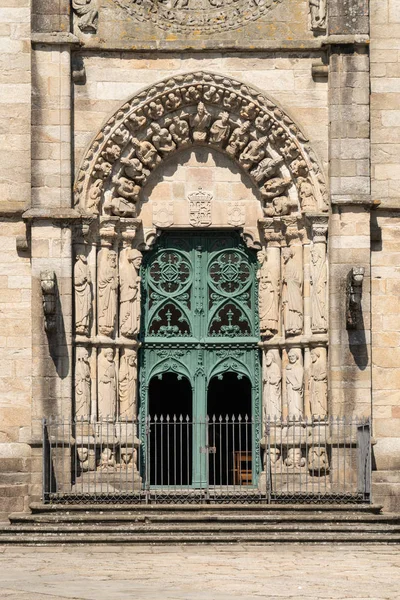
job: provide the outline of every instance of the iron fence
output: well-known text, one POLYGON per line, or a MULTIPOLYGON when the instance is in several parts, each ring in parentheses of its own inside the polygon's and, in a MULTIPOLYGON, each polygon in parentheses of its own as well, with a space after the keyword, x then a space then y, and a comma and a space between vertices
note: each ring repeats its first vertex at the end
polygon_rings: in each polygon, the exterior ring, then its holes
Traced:
POLYGON ((183 416, 156 415, 133 421, 83 420, 77 422, 52 418, 43 420, 43 498, 46 503, 245 503, 253 502, 276 503, 369 502, 371 479, 370 421, 351 418, 334 418, 315 420, 266 420, 262 422, 240 415, 209 416, 199 419, 183 416))

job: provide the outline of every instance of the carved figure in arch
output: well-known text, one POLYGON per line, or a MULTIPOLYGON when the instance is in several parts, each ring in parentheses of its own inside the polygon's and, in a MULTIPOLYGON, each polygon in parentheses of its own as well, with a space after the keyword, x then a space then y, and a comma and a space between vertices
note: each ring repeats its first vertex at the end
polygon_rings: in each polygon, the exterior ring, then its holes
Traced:
POLYGON ((165 100, 165 105, 168 111, 172 111, 176 110, 180 107, 182 103, 182 99, 179 93, 175 92, 174 93, 170 92, 167 96, 165 100))
POLYGON ((119 127, 112 133, 111 138, 118 146, 122 146, 126 144, 127 143, 130 136, 129 130, 124 126, 126 125, 122 125, 119 127))
POLYGON ((311 296, 312 312, 311 327, 313 332, 320 333, 327 331, 327 270, 325 244, 315 244, 311 251, 311 257, 312 265, 310 281, 311 285, 311 296))
POLYGON ((100 334, 109 335, 113 333, 115 325, 117 302, 118 277, 117 270, 117 256, 116 251, 104 249, 99 254, 98 289, 98 326, 100 334))
POLYGON ((283 248, 282 255, 284 264, 283 275, 283 297, 282 301, 284 310, 284 315, 285 331, 287 335, 297 335, 301 334, 303 326, 303 299, 302 294, 303 282, 302 267, 294 260, 295 256, 292 248, 283 248))
POLYGON ((133 421, 137 415, 137 350, 127 349, 121 358, 119 374, 119 399, 120 403, 119 408, 119 413, 121 420, 133 421))
POLYGON ((104 209, 104 213, 118 216, 131 217, 136 216, 136 206, 124 198, 120 197, 113 197, 106 200, 103 207, 104 209))
POLYGON ((255 125, 257 130, 264 134, 268 133, 270 131, 272 124, 271 118, 267 114, 263 114, 263 115, 258 116, 255 121, 255 125))
POLYGON ((235 157, 244 149, 248 142, 250 137, 249 131, 251 126, 251 121, 246 121, 238 127, 233 131, 226 149, 227 152, 230 156, 235 157))
POLYGON ((303 415, 304 377, 304 370, 301 361, 301 351, 293 348, 288 353, 288 363, 286 367, 286 384, 287 396, 288 418, 300 419, 303 415))
POLYGON ((261 335, 266 336, 273 336, 278 332, 279 310, 279 274, 273 272, 269 266, 267 254, 264 250, 257 254, 260 267, 257 273, 257 277, 259 282, 259 309, 260 331, 261 335))
POLYGON ((88 194, 88 200, 87 209, 91 211, 95 214, 99 214, 100 203, 101 201, 104 185, 103 179, 96 179, 90 187, 88 194))
POLYGON ((87 33, 97 33, 98 17, 98 11, 95 7, 95 2, 91 0, 72 0, 72 6, 78 17, 79 17, 78 26, 81 31, 87 33))
POLYGON ((301 177, 297 178, 297 185, 302 209, 304 212, 313 211, 317 208, 317 204, 315 199, 313 186, 308 179, 301 177))
POLYGON ((93 177, 97 179, 101 179, 103 180, 107 179, 110 175, 112 170, 112 165, 107 161, 106 161, 101 157, 100 157, 94 168, 93 173, 93 177))
POLYGON ((275 419, 280 419, 282 415, 282 399, 281 384, 282 380, 281 367, 277 363, 276 356, 273 351, 269 350, 266 354, 265 359, 265 367, 263 381, 263 397, 264 419, 266 420, 268 416, 271 420, 275 419))
POLYGON ((151 170, 155 168, 162 160, 156 149, 151 142, 146 140, 140 141, 136 138, 132 138, 131 142, 134 149, 136 153, 137 158, 146 166, 151 170))
POLYGON ((178 116, 174 116, 171 124, 169 128, 172 138, 176 145, 181 148, 186 146, 190 144, 190 129, 188 123, 182 118, 178 116))
POLYGON ((239 100, 238 95, 232 92, 226 91, 223 100, 223 104, 224 108, 231 110, 233 110, 237 107, 239 100))
POLYGON ((220 104, 221 102, 222 95, 220 91, 214 86, 206 86, 204 92, 204 99, 208 101, 208 102, 212 102, 216 104, 220 104))
POLYGON ((229 137, 231 129, 229 120, 229 116, 230 116, 228 112, 222 112, 217 120, 212 124, 210 131, 210 142, 221 147, 229 137))
POLYGON ((102 155, 106 161, 112 163, 119 159, 121 155, 121 151, 120 147, 116 144, 109 144, 105 149, 102 154, 102 155))
POLYGON ((141 190, 140 186, 136 185, 132 180, 125 177, 119 176, 121 177, 114 177, 113 182, 116 187, 116 194, 122 197, 131 202, 136 203, 141 190))
POLYGON ((181 91, 183 99, 185 102, 190 104, 194 102, 199 103, 201 99, 202 95, 202 88, 201 84, 196 86, 190 86, 189 88, 185 88, 181 91))
POLYGON ((140 299, 140 285, 141 279, 139 275, 142 258, 141 252, 135 249, 128 249, 121 253, 120 278, 120 330, 122 335, 129 338, 133 338, 139 333, 140 327, 141 306, 140 299))
POLYGON ((206 141, 207 137, 208 129, 210 125, 211 121, 211 114, 207 110, 203 102, 199 102, 197 106, 197 113, 190 116, 190 122, 192 129, 193 140, 198 142, 202 142, 206 141))
POLYGON ((141 109, 136 112, 131 114, 129 118, 129 126, 133 133, 135 133, 145 125, 147 121, 147 119, 143 114, 141 109))
POLYGON ((288 451, 287 457, 284 462, 286 467, 295 468, 303 468, 306 464, 306 459, 302 456, 302 452, 300 448, 289 448, 288 451))
POLYGON ((74 268, 74 280, 75 302, 75 329, 76 333, 88 336, 89 334, 90 319, 92 308, 92 299, 91 276, 90 270, 88 266, 87 257, 82 254, 76 255, 76 260, 74 268))
POLYGON ((160 100, 156 100, 149 103, 146 108, 148 118, 152 120, 156 120, 162 117, 164 113, 164 108, 160 100))
POLYGON ((260 162, 266 156, 267 148, 266 150, 267 138, 263 137, 257 140, 252 140, 244 150, 238 159, 246 170, 250 170, 254 163, 260 162))
POLYGON ((309 0, 310 4, 311 26, 313 30, 326 29, 327 0, 309 0))
POLYGON ((240 113, 241 117, 246 120, 250 120, 250 121, 254 120, 259 112, 259 109, 254 103, 250 102, 249 104, 245 105, 242 109, 240 113))
POLYGON ((104 348, 100 354, 98 364, 99 377, 98 390, 98 409, 99 417, 106 418, 114 419, 116 415, 117 385, 117 377, 114 356, 114 350, 111 348, 104 348))
POLYGON ((306 177, 308 173, 308 169, 307 164, 304 159, 300 158, 299 158, 290 163, 290 167, 291 171, 296 178, 302 177, 306 177))
POLYGON ((158 123, 151 123, 150 128, 153 133, 152 142, 155 148, 164 155, 168 154, 176 149, 176 145, 172 138, 171 134, 169 132, 166 128, 161 128, 158 123))
POLYGON ((76 354, 75 377, 75 419, 77 420, 90 418, 91 408, 91 375, 88 350, 84 347, 76 347, 76 354))
POLYGON ((268 179, 278 174, 279 169, 282 165, 284 161, 282 157, 273 158, 269 157, 265 157, 251 172, 251 174, 258 183, 262 182, 263 180, 268 179))
POLYGON ((121 163, 123 166, 123 172, 125 176, 138 184, 142 185, 146 182, 147 178, 150 173, 147 169, 145 169, 141 161, 137 158, 128 157, 130 158, 121 158, 121 163))
POLYGON ((310 387, 310 399, 312 416, 323 418, 327 415, 327 368, 325 354, 322 354, 321 349, 314 348, 311 352, 311 359, 312 363, 311 368, 311 373, 309 385, 310 387))

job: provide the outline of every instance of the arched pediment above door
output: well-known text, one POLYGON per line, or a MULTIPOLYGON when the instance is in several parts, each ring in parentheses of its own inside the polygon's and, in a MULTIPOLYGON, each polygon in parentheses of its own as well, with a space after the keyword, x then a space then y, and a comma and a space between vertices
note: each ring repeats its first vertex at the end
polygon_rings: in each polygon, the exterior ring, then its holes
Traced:
POLYGON ((75 202, 84 214, 132 217, 140 216, 143 191, 150 176, 176 153, 194 146, 203 146, 224 154, 243 171, 258 190, 265 217, 283 216, 293 213, 320 213, 328 210, 327 191, 322 171, 306 137, 288 115, 263 93, 231 78, 206 72, 196 72, 176 76, 160 82, 144 90, 122 106, 107 122, 90 145, 82 162, 75 185, 75 202))

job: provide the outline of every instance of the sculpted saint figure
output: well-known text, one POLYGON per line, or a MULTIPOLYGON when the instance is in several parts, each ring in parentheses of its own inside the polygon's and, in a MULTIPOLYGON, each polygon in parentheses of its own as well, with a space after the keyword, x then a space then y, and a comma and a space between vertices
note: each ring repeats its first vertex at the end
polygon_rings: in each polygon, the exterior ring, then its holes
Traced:
POLYGON ((100 334, 109 335, 113 333, 115 324, 117 304, 118 275, 117 270, 117 255, 115 251, 109 250, 104 250, 99 253, 98 291, 98 326, 100 334))
POLYGON ((188 123, 183 119, 178 116, 174 116, 171 124, 169 128, 172 138, 175 143, 178 147, 183 147, 190 144, 190 129, 188 123))
POLYGON ((106 348, 101 351, 98 364, 99 374, 99 382, 98 386, 99 402, 98 411, 100 416, 98 417, 115 419, 116 411, 116 403, 117 381, 116 370, 114 358, 114 350, 111 348, 106 348))
POLYGON ((326 18, 327 4, 326 0, 310 0, 310 4, 311 22, 312 29, 324 29, 326 26, 326 18))
POLYGON ((89 190, 88 197, 87 209, 98 215, 104 184, 103 179, 97 179, 91 186, 89 190))
POLYGON ((261 335, 268 336, 274 336, 278 331, 279 309, 279 274, 271 272, 268 262, 267 253, 264 251, 258 253, 258 259, 260 266, 257 275, 259 283, 259 309, 260 329, 261 335))
POLYGON ((152 142, 155 148, 164 155, 169 153, 176 149, 176 145, 172 138, 171 134, 169 132, 166 128, 161 128, 158 123, 152 123, 149 128, 153 131, 152 142))
POLYGON ((325 246, 322 244, 315 244, 311 252, 312 267, 311 272, 311 296, 312 312, 311 327, 313 332, 323 332, 327 331, 327 308, 326 304, 327 288, 327 268, 325 254, 325 246))
POLYGON ((302 294, 303 278, 301 269, 294 260, 294 253, 292 248, 284 248, 282 252, 284 265, 283 280, 283 297, 282 301, 284 310, 284 316, 285 330, 287 335, 297 335, 301 334, 303 326, 303 299, 302 294))
POLYGON ((75 383, 75 420, 86 419, 90 418, 91 396, 91 377, 88 350, 84 347, 77 347, 76 352, 75 383))
POLYGON ((316 201, 314 195, 314 190, 312 185, 308 179, 300 177, 297 181, 297 183, 301 205, 302 210, 306 212, 308 211, 312 211, 316 209, 316 201))
POLYGON ((227 153, 231 156, 234 157, 245 148, 249 140, 249 130, 251 126, 251 122, 246 120, 243 124, 238 127, 233 131, 226 149, 227 153))
POLYGON ((140 141, 136 138, 132 138, 131 142, 133 147, 135 150, 137 158, 145 165, 150 169, 154 168, 161 162, 161 158, 153 144, 146 140, 140 141))
POLYGON ((90 317, 91 316, 92 304, 91 276, 86 257, 81 254, 76 256, 76 261, 74 269, 75 310, 75 329, 76 333, 84 335, 89 335, 90 317))
POLYGON ((288 354, 288 358, 289 362, 286 368, 286 379, 287 397, 288 415, 290 419, 300 419, 303 414, 303 396, 304 370, 300 358, 300 351, 295 349, 291 349, 288 354))
POLYGON ((223 145, 225 141, 229 138, 230 133, 229 112, 222 112, 219 117, 213 124, 210 131, 210 141, 215 144, 219 146, 223 145))
POLYGON ((247 170, 251 168, 254 163, 258 163, 260 161, 265 157, 266 153, 266 144, 268 138, 264 137, 257 140, 251 141, 241 154, 239 159, 243 167, 247 170))
POLYGON ((264 395, 264 418, 277 419, 281 418, 282 412, 282 402, 281 383, 282 379, 281 368, 277 363, 275 353, 270 350, 267 353, 265 357, 265 371, 263 380, 264 388, 263 387, 264 395))
POLYGON ((127 349, 121 359, 119 375, 119 396, 120 402, 119 413, 121 420, 126 420, 131 421, 137 416, 137 354, 135 350, 127 349))
POLYGON ((120 271, 120 330, 122 335, 129 338, 132 338, 139 333, 140 325, 140 285, 141 279, 139 275, 142 258, 142 253, 135 249, 130 249, 122 252, 120 271))
POLYGON ((208 129, 210 125, 211 121, 211 114, 207 110, 203 102, 199 102, 197 106, 197 113, 191 116, 190 122, 193 130, 193 140, 201 142, 206 141, 208 129))
POLYGON ((79 29, 83 32, 93 33, 97 32, 98 11, 94 6, 95 3, 90 0, 72 0, 72 6, 79 18, 78 25, 79 29))
POLYGON ((326 360, 319 349, 313 349, 311 352, 311 357, 312 365, 309 386, 310 384, 310 399, 312 416, 323 418, 327 415, 327 375, 326 360))

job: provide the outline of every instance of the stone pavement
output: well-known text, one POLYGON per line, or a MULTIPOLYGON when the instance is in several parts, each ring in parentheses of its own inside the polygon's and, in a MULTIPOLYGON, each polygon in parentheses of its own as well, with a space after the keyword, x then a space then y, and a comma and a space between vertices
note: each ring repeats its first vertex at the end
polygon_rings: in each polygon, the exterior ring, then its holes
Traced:
POLYGON ((261 598, 272 600, 391 600, 400 598, 400 554, 398 546, 374 545, 360 547, 333 545, 292 545, 253 546, 115 547, 28 547, 0 549, 0 598, 14 600, 190 600, 223 600, 261 598))

